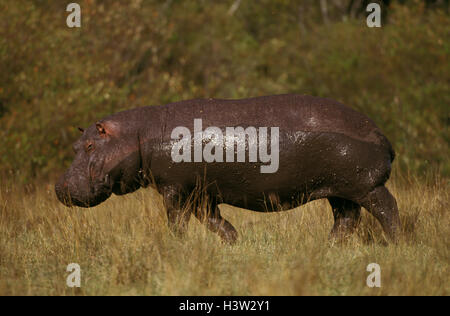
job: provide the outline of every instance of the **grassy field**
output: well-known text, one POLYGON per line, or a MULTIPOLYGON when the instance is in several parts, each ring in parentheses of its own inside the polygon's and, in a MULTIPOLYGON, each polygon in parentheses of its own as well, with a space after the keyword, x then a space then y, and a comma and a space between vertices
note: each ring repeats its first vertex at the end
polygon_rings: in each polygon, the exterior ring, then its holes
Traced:
POLYGON ((263 214, 222 206, 222 214, 239 230, 240 238, 235 246, 223 245, 218 237, 209 232, 193 217, 186 239, 175 238, 168 230, 160 196, 149 188, 124 197, 114 197, 94 209, 65 208, 57 201, 51 185, 39 187, 28 192, 3 186, 0 193, 0 295, 257 295, 449 295, 450 229, 448 180, 436 179, 428 184, 415 180, 394 180, 389 185, 398 201, 402 222, 402 232, 399 243, 395 245, 385 243, 379 224, 365 212, 358 233, 345 244, 332 244, 327 239, 333 223, 330 207, 325 200, 312 202, 296 210, 274 214, 263 214), (74 262, 81 266, 81 288, 66 287, 67 265, 74 262), (367 265, 374 262, 381 266, 381 288, 366 287, 367 265))

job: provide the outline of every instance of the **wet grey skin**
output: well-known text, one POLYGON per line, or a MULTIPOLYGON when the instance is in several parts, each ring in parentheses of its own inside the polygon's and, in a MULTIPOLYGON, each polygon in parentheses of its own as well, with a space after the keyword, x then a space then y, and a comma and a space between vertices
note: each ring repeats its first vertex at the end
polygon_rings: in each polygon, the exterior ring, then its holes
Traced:
POLYGON ((114 114, 104 118, 82 131, 82 136, 74 145, 75 157, 71 166, 60 178, 55 187, 58 199, 67 206, 93 207, 108 199, 111 194, 121 195, 133 192, 142 187, 154 185, 163 196, 170 229, 179 236, 183 235, 192 214, 225 241, 232 243, 238 238, 235 228, 221 216, 218 205, 223 203, 260 212, 285 211, 314 200, 326 198, 330 203, 335 222, 330 237, 342 238, 351 234, 359 224, 361 207, 369 211, 380 223, 388 237, 395 240, 399 226, 399 216, 396 201, 385 186, 395 154, 390 143, 373 121, 364 115, 336 101, 317 97, 288 94, 237 100, 200 99, 177 102, 165 105, 142 107, 114 114), (260 173, 261 162, 242 162, 173 162, 171 155, 172 141, 171 133, 174 128, 183 126, 194 132, 194 119, 202 119, 203 129, 210 126, 219 127, 225 135, 225 127, 279 127, 279 169, 273 173, 260 173), (203 184, 202 197, 208 201, 208 212, 202 210, 192 197, 199 195, 199 182, 203 184))

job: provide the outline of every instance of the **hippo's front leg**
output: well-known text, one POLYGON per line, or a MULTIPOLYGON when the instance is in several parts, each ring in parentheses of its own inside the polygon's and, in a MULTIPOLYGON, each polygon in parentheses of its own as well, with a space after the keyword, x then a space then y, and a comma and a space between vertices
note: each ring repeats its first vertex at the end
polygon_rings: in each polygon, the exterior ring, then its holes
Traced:
POLYGON ((188 227, 188 223, 191 215, 192 210, 188 208, 185 204, 185 198, 180 189, 175 186, 165 186, 161 191, 167 212, 168 222, 169 229, 178 237, 183 237, 186 232, 188 227))

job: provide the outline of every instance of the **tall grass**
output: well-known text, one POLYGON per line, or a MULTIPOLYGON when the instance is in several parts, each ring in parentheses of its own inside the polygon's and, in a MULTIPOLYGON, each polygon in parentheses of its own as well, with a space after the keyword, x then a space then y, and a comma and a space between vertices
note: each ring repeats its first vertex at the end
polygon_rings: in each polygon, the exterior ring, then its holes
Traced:
POLYGON ((433 183, 427 184, 417 180, 395 181, 389 186, 398 200, 402 223, 402 232, 398 244, 386 244, 379 224, 365 211, 358 232, 346 243, 334 244, 327 241, 333 222, 330 208, 325 200, 316 201, 291 211, 281 213, 261 214, 222 205, 222 213, 237 229, 240 235, 237 244, 233 246, 225 245, 193 217, 185 239, 178 239, 169 232, 161 198, 155 191, 147 189, 124 197, 113 197, 100 206, 91 209, 67 208, 58 203, 51 185, 32 188, 32 194, 21 189, 3 186, 0 191, 0 295, 114 295, 372 295, 450 295, 449 279, 450 247, 449 185, 447 181, 436 178, 433 183), (74 262, 81 266, 81 289, 66 287, 67 265, 74 262), (367 265, 374 262, 381 266, 381 288, 366 287, 367 265))

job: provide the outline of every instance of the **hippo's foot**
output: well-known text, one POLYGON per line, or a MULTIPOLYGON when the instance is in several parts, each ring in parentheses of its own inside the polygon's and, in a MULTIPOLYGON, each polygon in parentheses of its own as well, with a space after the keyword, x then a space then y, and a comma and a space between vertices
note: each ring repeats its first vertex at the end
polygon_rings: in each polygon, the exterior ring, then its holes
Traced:
POLYGON ((334 241, 344 241, 354 232, 358 225, 360 221, 361 209, 360 205, 348 200, 341 198, 333 197, 328 198, 328 199, 332 209, 335 222, 332 230, 330 234, 330 239, 334 241))
POLYGON ((233 244, 236 242, 238 234, 235 228, 226 220, 220 217, 207 217, 204 222, 209 230, 218 234, 224 243, 233 244))
POLYGON ((221 216, 220 211, 217 205, 214 201, 209 209, 213 212, 204 211, 203 213, 196 213, 196 216, 201 223, 205 224, 208 229, 212 232, 217 233, 222 240, 224 242, 231 245, 235 243, 237 239, 238 235, 236 230, 231 223, 230 223, 221 216))
POLYGON ((360 205, 369 211, 380 223, 385 233, 391 241, 396 242, 398 235, 398 230, 400 226, 400 222, 398 209, 397 204, 395 199, 384 185, 377 187, 369 193, 364 198, 359 201, 360 205))

